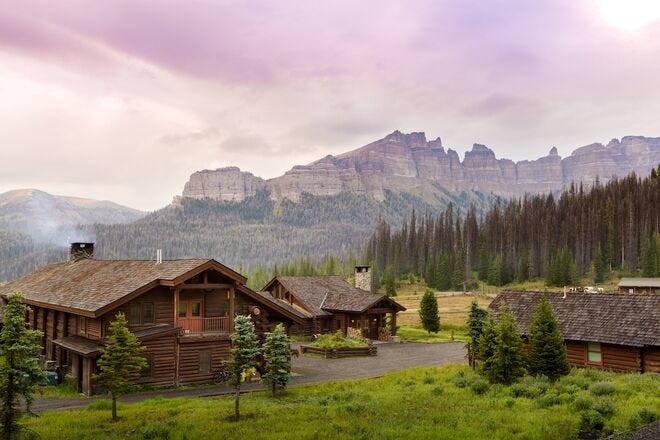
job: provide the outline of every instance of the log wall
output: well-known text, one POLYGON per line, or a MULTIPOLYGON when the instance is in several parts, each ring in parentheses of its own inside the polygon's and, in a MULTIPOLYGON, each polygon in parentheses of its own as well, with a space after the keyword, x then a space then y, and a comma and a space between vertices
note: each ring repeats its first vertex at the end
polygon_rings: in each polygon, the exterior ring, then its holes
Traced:
POLYGON ((649 372, 660 373, 660 348, 657 347, 653 348, 645 348, 643 354, 643 366, 644 372, 649 372))
POLYGON ((633 347, 609 344, 601 344, 602 365, 599 365, 587 362, 587 343, 579 341, 566 341, 567 356, 570 365, 578 367, 584 367, 586 366, 600 368, 607 370, 627 372, 630 371, 641 372, 641 353, 639 348, 633 347))
POLYGON ((213 372, 220 367, 221 361, 230 359, 230 342, 228 337, 207 338, 203 337, 198 338, 185 336, 180 338, 179 355, 179 382, 182 384, 203 383, 207 383, 211 381, 213 377, 213 372), (206 373, 200 372, 200 351, 211 351, 211 373, 206 373))
POLYGON ((170 385, 174 384, 175 378, 175 369, 176 335, 173 333, 168 335, 164 335, 160 337, 143 341, 141 345, 145 347, 145 352, 151 354, 151 375, 148 377, 140 377, 138 380, 139 383, 156 385, 170 385))

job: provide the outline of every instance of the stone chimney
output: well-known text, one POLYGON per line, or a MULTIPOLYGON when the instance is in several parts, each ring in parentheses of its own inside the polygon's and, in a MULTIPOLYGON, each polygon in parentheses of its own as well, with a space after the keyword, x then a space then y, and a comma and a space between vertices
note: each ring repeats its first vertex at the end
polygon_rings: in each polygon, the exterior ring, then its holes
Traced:
POLYGON ((70 248, 70 256, 69 261, 74 262, 87 258, 93 258, 94 252, 94 243, 86 242, 72 242, 70 248))
POLYGON ((372 288, 372 278, 371 267, 367 265, 362 265, 360 266, 355 266, 355 286, 356 288, 371 292, 372 288))

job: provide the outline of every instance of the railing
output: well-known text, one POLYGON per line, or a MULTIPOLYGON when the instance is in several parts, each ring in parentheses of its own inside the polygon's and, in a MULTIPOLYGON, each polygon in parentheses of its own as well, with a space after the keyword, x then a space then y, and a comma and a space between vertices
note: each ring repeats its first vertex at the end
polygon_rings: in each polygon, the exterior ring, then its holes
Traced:
POLYGON ((212 317, 208 318, 178 318, 178 324, 181 328, 184 334, 212 332, 229 332, 229 317, 212 317))

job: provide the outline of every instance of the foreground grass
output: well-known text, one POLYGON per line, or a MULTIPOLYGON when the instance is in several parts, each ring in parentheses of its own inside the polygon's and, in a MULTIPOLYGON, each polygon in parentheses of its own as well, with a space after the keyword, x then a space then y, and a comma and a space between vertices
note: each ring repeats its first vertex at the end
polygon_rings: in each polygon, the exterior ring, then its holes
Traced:
POLYGON ((444 342, 458 341, 467 342, 469 338, 466 326, 450 325, 441 325, 441 332, 428 334, 428 332, 419 326, 401 326, 398 330, 397 335, 405 342, 421 342, 425 343, 444 342))
POLYGON ((382 378, 293 388, 273 399, 261 392, 244 395, 241 406, 244 417, 239 423, 225 421, 233 410, 231 397, 196 399, 154 399, 136 404, 119 405, 119 422, 110 422, 109 401, 99 401, 84 410, 45 413, 41 417, 24 420, 28 428, 42 439, 76 438, 81 439, 107 438, 111 439, 138 438, 146 439, 251 438, 277 439, 290 438, 323 438, 392 439, 411 438, 568 439, 578 437, 581 410, 587 406, 608 408, 604 432, 626 431, 643 423, 639 415, 642 408, 652 411, 660 407, 660 378, 656 375, 624 375, 587 370, 574 371, 558 384, 551 386, 541 381, 528 381, 513 387, 487 386, 466 367, 454 365, 441 368, 421 368, 390 374, 382 378), (595 382, 611 382, 607 396, 589 390, 595 382))

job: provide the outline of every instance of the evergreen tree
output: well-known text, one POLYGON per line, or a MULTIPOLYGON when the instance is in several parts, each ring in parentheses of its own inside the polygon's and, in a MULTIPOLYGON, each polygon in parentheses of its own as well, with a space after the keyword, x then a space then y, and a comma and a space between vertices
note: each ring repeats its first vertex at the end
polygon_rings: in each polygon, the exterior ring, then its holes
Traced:
POLYGON ((97 363, 98 373, 93 376, 99 384, 107 389, 112 399, 112 420, 117 421, 117 408, 116 403, 119 396, 131 390, 134 386, 131 381, 131 377, 135 375, 148 366, 146 359, 141 354, 144 349, 137 338, 128 328, 127 321, 124 314, 119 312, 115 320, 110 324, 109 333, 110 343, 101 350, 101 355, 97 363))
POLYGON ((516 280, 521 283, 527 281, 529 278, 529 255, 526 251, 519 259, 516 271, 516 280))
POLYGON ((502 277, 502 259, 498 256, 492 260, 492 262, 488 272, 488 276, 487 280, 488 284, 495 286, 503 286, 502 277))
POLYGON ((451 277, 452 273, 451 266, 451 262, 450 258, 448 254, 444 253, 439 257, 438 261, 436 273, 436 286, 438 290, 445 291, 449 290, 451 287, 451 277))
POLYGON ((482 332, 478 340, 477 360, 481 362, 481 372, 488 377, 493 366, 494 357, 497 340, 497 326, 491 314, 489 312, 482 328, 482 332))
POLYGON ((529 342, 528 363, 529 373, 533 375, 544 375, 553 381, 564 375, 568 374, 569 370, 566 351, 563 338, 560 332, 558 323, 556 319, 551 305, 544 296, 535 310, 529 329, 529 342))
POLYGON ((19 407, 21 397, 25 400, 28 411, 32 402, 36 387, 44 381, 44 372, 39 363, 38 357, 41 348, 38 342, 43 333, 28 329, 25 318, 29 309, 22 301, 22 296, 18 293, 14 293, 8 296, 8 301, 4 311, 3 325, 0 331, 0 430, 3 439, 9 440, 18 437, 19 427, 18 420, 21 414, 19 407))
POLYGON ((465 270, 465 261, 463 252, 459 252, 455 262, 454 263, 454 267, 451 279, 452 288, 457 291, 461 291, 465 290, 466 273, 465 270))
POLYGON ((594 283, 599 284, 603 283, 605 279, 605 275, 606 269, 604 258, 600 245, 599 245, 596 250, 594 257, 593 263, 594 271, 594 283))
POLYGON ((438 311, 438 305, 437 300, 432 290, 427 289, 422 298, 420 305, 419 315, 422 326, 428 332, 429 336, 431 332, 436 333, 440 331, 440 321, 438 311))
POLYGON ((273 332, 266 333, 266 337, 263 348, 263 354, 266 372, 263 378, 265 382, 271 385, 271 391, 273 397, 277 387, 285 388, 290 379, 291 363, 291 354, 290 341, 285 332, 283 325, 280 323, 275 328, 273 332))
POLYGON ((491 267, 491 260, 487 245, 485 239, 480 239, 479 255, 478 276, 479 280, 483 281, 487 281, 490 267, 491 267))
POLYGON ((383 274, 383 279, 382 283, 385 288, 385 292, 386 296, 391 297, 397 295, 396 290, 396 280, 393 266, 389 264, 383 274))
POLYGON ((232 359, 226 363, 231 374, 230 382, 234 387, 235 392, 234 421, 240 420, 240 411, 239 407, 240 401, 240 390, 243 379, 243 371, 256 367, 257 363, 257 358, 260 352, 255 333, 255 328, 250 316, 237 315, 234 322, 235 328, 234 332, 230 337, 232 347, 231 351, 232 359))
POLYGON ((508 385, 514 382, 525 374, 525 363, 522 350, 522 340, 514 318, 511 312, 503 305, 499 312, 498 323, 496 328, 497 334, 492 360, 487 376, 490 382, 508 385))
POLYGON ((656 254, 657 249, 656 242, 659 241, 656 233, 656 237, 651 237, 643 242, 641 252, 641 262, 642 276, 647 277, 651 277, 660 276, 660 274, 656 273, 656 268, 660 259, 660 255, 656 254))
POLYGON ((477 354, 479 350, 479 340, 483 332, 483 328, 488 316, 488 312, 479 306, 476 300, 473 300, 471 304, 468 319, 468 324, 470 340, 468 346, 468 351, 469 363, 473 369, 476 367, 477 354))

